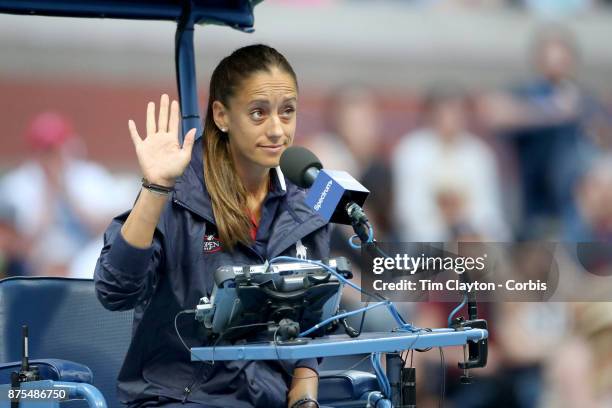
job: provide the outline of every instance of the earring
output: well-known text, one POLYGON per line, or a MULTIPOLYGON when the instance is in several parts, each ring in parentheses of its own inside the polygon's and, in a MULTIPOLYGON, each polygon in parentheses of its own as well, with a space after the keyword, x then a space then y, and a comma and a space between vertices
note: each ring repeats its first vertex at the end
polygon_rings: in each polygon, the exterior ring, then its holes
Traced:
POLYGON ((227 128, 224 127, 220 129, 223 133, 226 133, 227 132, 227 128))

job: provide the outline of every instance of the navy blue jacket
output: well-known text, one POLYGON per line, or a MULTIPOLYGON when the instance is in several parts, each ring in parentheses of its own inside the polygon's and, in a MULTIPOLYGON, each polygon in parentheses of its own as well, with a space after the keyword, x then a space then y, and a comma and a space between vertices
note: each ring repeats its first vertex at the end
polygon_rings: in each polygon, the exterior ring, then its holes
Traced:
MULTIPOLYGON (((329 230, 324 220, 303 203, 304 191, 284 179, 280 169, 273 169, 271 189, 264 203, 255 243, 250 246, 239 244, 232 253, 220 249, 211 202, 203 177, 203 149, 201 139, 195 143, 191 163, 176 184, 175 189, 163 212, 150 247, 146 249, 134 248, 123 239, 119 231, 129 212, 115 218, 105 233, 104 245, 95 270, 95 285, 99 301, 109 310, 135 309, 132 340, 118 378, 119 397, 122 402, 135 405, 162 397, 191 401, 212 407, 285 407, 290 374, 296 366, 317 369, 317 361, 312 359, 281 363, 274 361, 251 361, 217 362, 213 365, 191 362, 189 353, 180 342, 174 330, 174 318, 178 311, 194 308, 201 297, 210 295, 213 287, 213 273, 219 266, 258 264, 279 255, 295 256, 298 244, 302 253, 305 246, 309 260, 329 257, 329 230)), ((178 319, 179 330, 189 347, 204 344, 193 315, 187 314, 178 319)))

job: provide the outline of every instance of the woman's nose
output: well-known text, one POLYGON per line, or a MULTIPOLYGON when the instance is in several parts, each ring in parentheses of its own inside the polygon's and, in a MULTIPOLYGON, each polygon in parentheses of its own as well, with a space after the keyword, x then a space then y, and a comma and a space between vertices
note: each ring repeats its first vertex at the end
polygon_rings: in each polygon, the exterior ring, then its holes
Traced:
POLYGON ((268 138, 276 140, 283 136, 283 129, 280 117, 277 115, 271 115, 270 118, 267 130, 267 134, 268 138))

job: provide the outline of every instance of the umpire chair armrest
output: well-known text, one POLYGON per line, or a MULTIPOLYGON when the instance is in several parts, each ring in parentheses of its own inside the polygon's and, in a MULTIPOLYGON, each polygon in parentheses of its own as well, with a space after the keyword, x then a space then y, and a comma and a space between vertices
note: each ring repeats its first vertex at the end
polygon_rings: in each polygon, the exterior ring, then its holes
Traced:
POLYGON ((327 404, 333 405, 334 403, 360 400, 365 393, 379 390, 378 382, 374 374, 367 372, 352 370, 334 370, 332 371, 321 371, 319 377, 319 402, 324 405, 327 404))
MULTIPOLYGON (((67 360, 55 359, 35 359, 29 361, 30 366, 37 366, 41 380, 47 380, 93 384, 93 373, 87 366, 67 360)), ((21 362, 12 362, 10 363, 0 363, 0 384, 6 384, 11 382, 11 373, 19 370, 21 366, 21 362)))

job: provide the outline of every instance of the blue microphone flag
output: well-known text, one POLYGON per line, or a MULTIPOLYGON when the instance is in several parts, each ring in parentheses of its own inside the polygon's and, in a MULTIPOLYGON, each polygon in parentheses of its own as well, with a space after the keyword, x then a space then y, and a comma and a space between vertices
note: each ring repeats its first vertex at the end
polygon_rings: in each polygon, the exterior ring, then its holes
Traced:
POLYGON ((348 173, 344 171, 322 169, 317 176, 305 199, 305 203, 312 208, 324 218, 327 222, 331 222, 345 224, 350 224, 350 220, 345 209, 346 205, 350 202, 354 202, 362 206, 370 192, 348 173))

